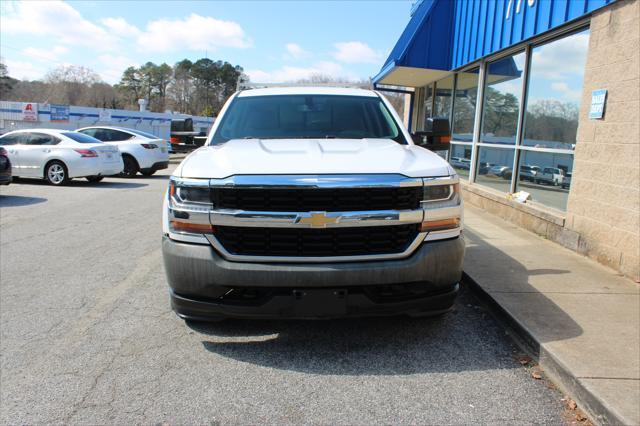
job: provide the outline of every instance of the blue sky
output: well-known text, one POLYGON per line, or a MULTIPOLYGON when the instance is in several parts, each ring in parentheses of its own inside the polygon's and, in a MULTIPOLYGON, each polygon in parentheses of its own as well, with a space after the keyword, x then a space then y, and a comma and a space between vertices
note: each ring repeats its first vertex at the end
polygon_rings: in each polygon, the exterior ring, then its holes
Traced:
POLYGON ((184 58, 197 59, 205 56, 241 65, 256 82, 293 81, 317 73, 352 79, 367 78, 376 74, 407 23, 412 2, 408 0, 376 1, 304 1, 164 2, 160 1, 18 2, 1 0, 0 53, 12 77, 35 79, 42 77, 49 69, 68 64, 87 66, 100 74, 105 81, 116 83, 126 66, 139 65, 148 61, 173 63, 184 58))

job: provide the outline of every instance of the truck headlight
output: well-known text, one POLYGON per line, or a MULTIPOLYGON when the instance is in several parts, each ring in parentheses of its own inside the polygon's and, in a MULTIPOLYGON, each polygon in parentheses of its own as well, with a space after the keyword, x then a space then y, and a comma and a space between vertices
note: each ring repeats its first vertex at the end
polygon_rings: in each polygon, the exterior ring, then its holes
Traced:
POLYGON ((171 177, 169 185, 168 198, 168 214, 169 228, 170 232, 185 234, 200 234, 213 232, 213 227, 210 222, 209 213, 213 208, 213 204, 211 198, 211 192, 208 180, 200 179, 183 179, 171 177))
POLYGON ((458 175, 439 178, 423 178, 424 189, 423 198, 421 202, 422 207, 425 212, 424 219, 420 227, 420 232, 427 232, 451 230, 460 228, 462 224, 462 200, 460 194, 460 188, 458 175))
POLYGON ((445 201, 450 199, 454 195, 458 192, 459 183, 455 184, 435 185, 424 186, 423 201, 424 202, 445 201))

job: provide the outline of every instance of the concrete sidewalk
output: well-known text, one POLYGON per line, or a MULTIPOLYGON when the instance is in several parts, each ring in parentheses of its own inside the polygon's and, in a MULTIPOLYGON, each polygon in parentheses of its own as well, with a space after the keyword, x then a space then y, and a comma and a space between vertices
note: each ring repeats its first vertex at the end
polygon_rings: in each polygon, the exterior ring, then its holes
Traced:
POLYGON ((598 423, 640 425, 640 285, 586 258, 509 223, 496 216, 467 204, 465 208, 465 231, 467 250, 464 268, 465 272, 489 301, 497 303, 510 323, 538 358, 541 366, 549 377, 598 423))

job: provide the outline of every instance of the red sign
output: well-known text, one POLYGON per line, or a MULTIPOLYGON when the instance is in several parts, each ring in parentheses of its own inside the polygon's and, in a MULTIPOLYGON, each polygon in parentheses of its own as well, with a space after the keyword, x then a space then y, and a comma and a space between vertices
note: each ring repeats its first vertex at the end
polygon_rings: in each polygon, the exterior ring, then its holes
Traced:
POLYGON ((37 104, 31 103, 25 103, 24 105, 23 103, 22 117, 23 121, 38 121, 38 117, 37 104))

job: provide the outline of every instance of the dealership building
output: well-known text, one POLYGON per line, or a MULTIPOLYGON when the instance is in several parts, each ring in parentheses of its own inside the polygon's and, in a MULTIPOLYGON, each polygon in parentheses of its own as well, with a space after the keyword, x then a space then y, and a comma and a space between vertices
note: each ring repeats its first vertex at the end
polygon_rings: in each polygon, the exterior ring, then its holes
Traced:
POLYGON ((412 131, 423 131, 428 118, 448 118, 451 130, 451 143, 447 158, 461 177, 465 201, 596 260, 636 280, 640 277, 640 0, 422 0, 414 3, 410 20, 374 82, 376 89, 406 92, 405 121, 412 131))

